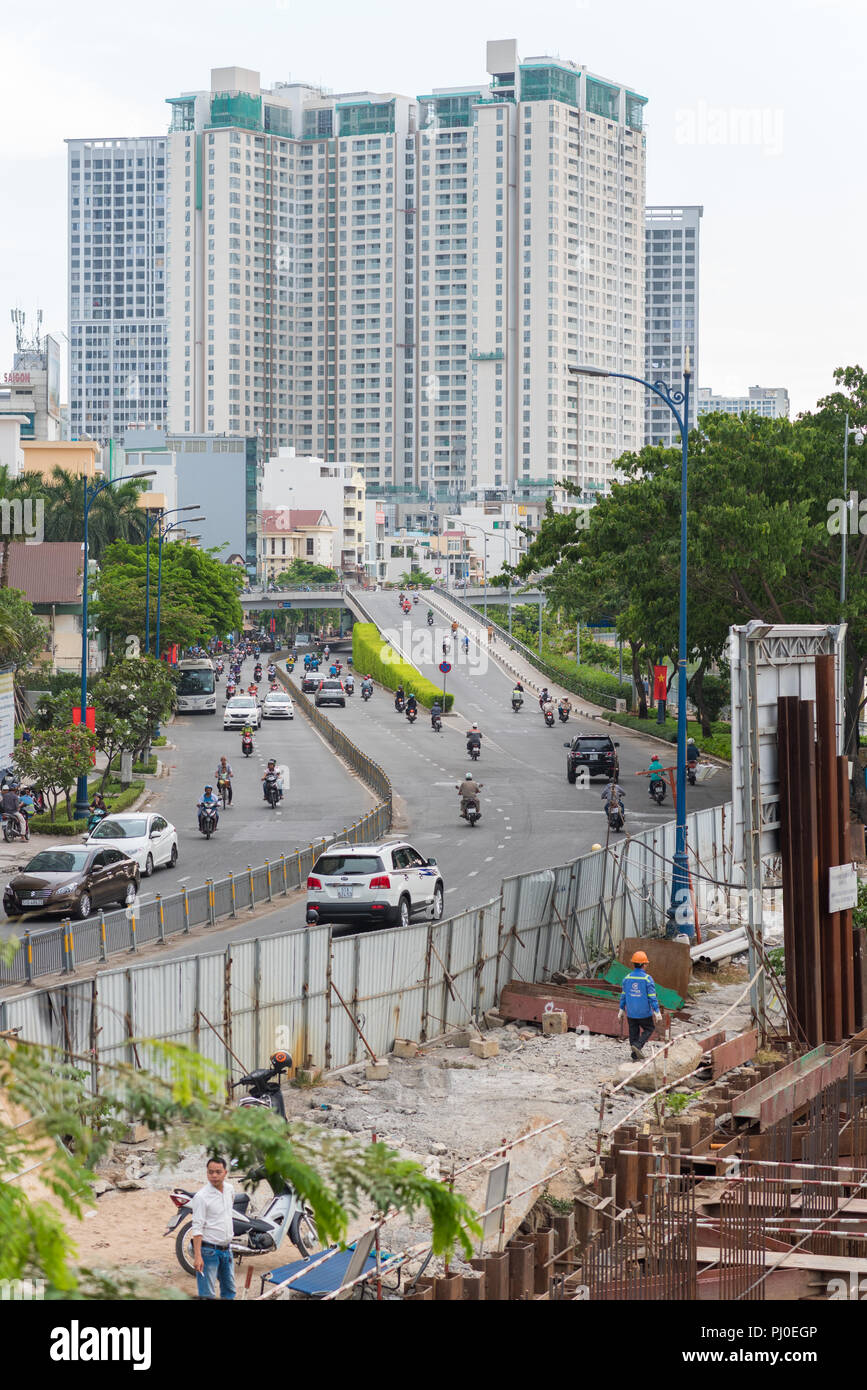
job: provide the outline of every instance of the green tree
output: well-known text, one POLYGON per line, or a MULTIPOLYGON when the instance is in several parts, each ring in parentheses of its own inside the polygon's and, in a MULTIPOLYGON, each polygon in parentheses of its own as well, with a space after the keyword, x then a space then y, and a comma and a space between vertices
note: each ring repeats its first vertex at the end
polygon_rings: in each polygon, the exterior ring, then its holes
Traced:
POLYGON ((97 684, 95 696, 97 734, 104 725, 104 736, 115 741, 115 751, 133 749, 144 757, 160 723, 170 714, 175 698, 175 684, 165 665, 150 655, 115 662, 97 684), (133 741, 117 741, 127 739, 131 734, 133 741), (129 734, 122 726, 128 726, 129 734))
POLYGON ((86 1074, 46 1047, 0 1039, 0 1084, 9 1102, 0 1115, 0 1279, 45 1279, 48 1298, 142 1298, 155 1296, 117 1269, 98 1273, 75 1265, 74 1243, 54 1206, 33 1197, 13 1178, 32 1168, 37 1154, 41 1179, 76 1222, 83 1219, 96 1164, 134 1121, 144 1122, 160 1142, 160 1162, 169 1163, 194 1147, 236 1161, 241 1174, 262 1167, 272 1188, 288 1182, 313 1209, 322 1245, 345 1241, 350 1218, 367 1206, 377 1210, 426 1211, 431 1219, 433 1252, 441 1256, 459 1247, 466 1258, 481 1232, 465 1199, 426 1175, 417 1163, 403 1159, 382 1143, 371 1144, 296 1121, 289 1126, 272 1111, 225 1106, 226 1078, 221 1070, 194 1051, 170 1043, 137 1042, 137 1055, 153 1062, 154 1071, 102 1063, 99 1097, 90 1097, 83 1086, 86 1074))
POLYGON ((0 665, 14 664, 18 670, 22 671, 29 667, 37 655, 45 650, 48 639, 48 630, 44 622, 33 613, 32 606, 22 591, 5 587, 0 589, 0 665))
POLYGON ((276 583, 283 587, 295 587, 302 584, 329 584, 338 582, 338 575, 336 570, 327 566, 302 559, 294 559, 291 563, 277 578, 276 583))
POLYGON ((93 733, 85 728, 77 727, 55 728, 40 731, 27 743, 18 744, 15 753, 15 764, 22 780, 41 789, 49 802, 51 820, 55 821, 57 804, 61 795, 65 798, 67 819, 72 819, 71 788, 78 778, 90 774, 92 763, 93 733))
MULTIPOLYGON (((163 648, 176 641, 183 645, 206 642, 210 637, 241 629, 244 615, 237 597, 244 579, 237 569, 216 559, 217 550, 203 550, 180 541, 164 541, 162 549, 161 642, 163 648)), ((111 635, 113 645, 125 647, 127 636, 136 635, 145 647, 145 591, 146 549, 120 540, 106 549, 97 582, 94 614, 101 629, 111 635)), ((158 551, 156 543, 151 543, 150 592, 152 637, 154 641, 157 592, 158 551)))
MULTIPOLYGON (((90 559, 101 561, 107 547, 115 541, 143 542, 145 534, 145 516, 137 501, 145 488, 141 480, 107 486, 95 497, 89 510, 88 525, 88 551, 90 559)), ((48 480, 38 479, 38 491, 45 501, 45 541, 83 541, 84 484, 81 477, 59 466, 54 468, 48 480)))
POLYGON ((432 587, 434 583, 434 578, 421 570, 412 569, 401 574, 399 581, 400 586, 404 588, 415 586, 415 587, 427 589, 432 587))

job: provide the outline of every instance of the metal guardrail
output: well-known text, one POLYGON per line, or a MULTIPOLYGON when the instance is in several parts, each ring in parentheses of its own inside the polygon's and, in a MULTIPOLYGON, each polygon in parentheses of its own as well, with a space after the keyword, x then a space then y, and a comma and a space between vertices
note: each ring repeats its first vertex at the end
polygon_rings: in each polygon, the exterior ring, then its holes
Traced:
POLYGON ((477 609, 441 586, 433 585, 431 591, 460 609, 474 620, 490 627, 505 644, 520 652, 541 673, 557 684, 604 708, 616 710, 618 698, 626 700, 627 711, 632 707, 633 691, 631 682, 620 687, 626 693, 618 697, 591 682, 562 671, 548 663, 534 651, 499 625, 483 617, 477 609))
POLYGON ((372 810, 332 838, 323 838, 278 859, 227 874, 224 879, 207 879, 203 885, 164 896, 157 894, 155 900, 75 923, 66 918, 59 927, 33 933, 25 929, 22 945, 8 966, 0 967, 0 984, 25 984, 47 974, 74 974, 76 966, 107 961, 110 956, 125 952, 134 954, 144 945, 189 932, 194 927, 211 926, 302 888, 317 856, 335 839, 361 843, 381 838, 390 830, 392 819, 392 787, 387 775, 301 694, 292 681, 282 672, 278 672, 304 715, 381 800, 372 810))

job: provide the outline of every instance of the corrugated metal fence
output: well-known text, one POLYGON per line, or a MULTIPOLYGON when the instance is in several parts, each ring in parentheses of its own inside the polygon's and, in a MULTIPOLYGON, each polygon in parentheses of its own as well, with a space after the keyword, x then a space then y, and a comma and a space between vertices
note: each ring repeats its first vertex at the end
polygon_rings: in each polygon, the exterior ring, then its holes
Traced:
MULTIPOLYGON (((22 1039, 51 1044, 70 1056, 91 1055, 94 1084, 100 1063, 120 1060, 153 1064, 132 1041, 150 1038, 184 1043, 231 1069, 230 1047, 247 1066, 259 1066, 276 1047, 289 1049, 297 1066, 337 1068, 366 1058, 359 1028, 378 1057, 390 1051, 397 1035, 423 1041, 466 1023, 495 1005, 504 986, 514 977, 535 982, 614 948, 623 937, 663 931, 676 829, 672 823, 557 867, 506 879, 498 898, 448 919, 334 939, 328 926, 311 927, 240 943, 185 959, 131 966, 0 1002, 0 1028, 17 1029, 22 1039)), ((695 868, 710 879, 724 880, 731 853, 724 839, 732 817, 725 806, 688 816, 688 837, 695 868)))

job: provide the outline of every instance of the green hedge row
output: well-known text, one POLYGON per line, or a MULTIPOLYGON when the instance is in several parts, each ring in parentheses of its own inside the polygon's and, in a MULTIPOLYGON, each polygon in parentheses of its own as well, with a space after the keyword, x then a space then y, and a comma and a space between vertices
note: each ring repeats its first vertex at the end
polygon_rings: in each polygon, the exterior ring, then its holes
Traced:
MULTIPOLYGON (((414 692, 419 703, 429 707, 437 700, 443 701, 442 690, 420 674, 414 666, 402 660, 393 647, 385 641, 375 624, 356 622, 353 626, 353 669, 359 682, 367 672, 381 684, 392 690, 402 683, 405 690, 414 692)), ((445 697, 445 711, 451 709, 454 696, 448 691, 445 697)))
POLYGON ((579 666, 563 657, 547 652, 543 661, 536 662, 546 674, 550 674, 562 685, 592 702, 595 696, 626 700, 627 710, 632 707, 633 689, 631 681, 620 683, 618 677, 598 667, 583 664, 579 666))
MULTIPOLYGON (((86 828, 86 819, 68 820, 64 815, 53 823, 48 814, 33 816, 30 822, 31 833, 63 837, 83 834, 86 828)), ((109 814, 118 813, 131 807, 145 789, 144 782, 134 782, 127 790, 106 798, 109 814)))

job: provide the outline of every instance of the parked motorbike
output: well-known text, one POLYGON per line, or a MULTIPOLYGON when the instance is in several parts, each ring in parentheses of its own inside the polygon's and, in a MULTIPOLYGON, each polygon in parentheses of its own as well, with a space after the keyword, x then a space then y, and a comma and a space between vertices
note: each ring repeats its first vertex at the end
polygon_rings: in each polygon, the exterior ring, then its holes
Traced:
MULTIPOLYGON (((277 1250, 287 1234, 303 1258, 308 1258, 320 1246, 312 1209, 303 1205, 292 1187, 285 1183, 256 1216, 250 1214, 250 1193, 238 1193, 233 1200, 233 1236, 230 1249, 237 1260, 277 1250)), ((195 1276, 193 1239, 191 1234, 193 1192, 176 1188, 168 1195, 178 1210, 163 1234, 167 1235, 176 1230, 175 1249, 178 1262, 188 1275, 195 1276)), ((259 1182, 267 1175, 263 1167, 248 1174, 250 1181, 259 1182)))
POLYGON ((278 772, 270 771, 266 773, 263 785, 263 793, 264 797, 268 802, 272 809, 276 808, 278 802, 282 796, 282 791, 280 787, 280 777, 278 772))
POLYGON ((209 840, 211 836, 216 830, 218 826, 218 813, 215 805, 199 806, 198 826, 201 832, 209 840))
POLYGON ((230 1084, 233 1088, 245 1085, 249 1093, 238 1100, 238 1107, 242 1108, 258 1106, 271 1109, 286 1119, 286 1113, 281 1087, 280 1076, 292 1066, 292 1058, 286 1051, 277 1051, 269 1058, 270 1066, 250 1072, 230 1084))

